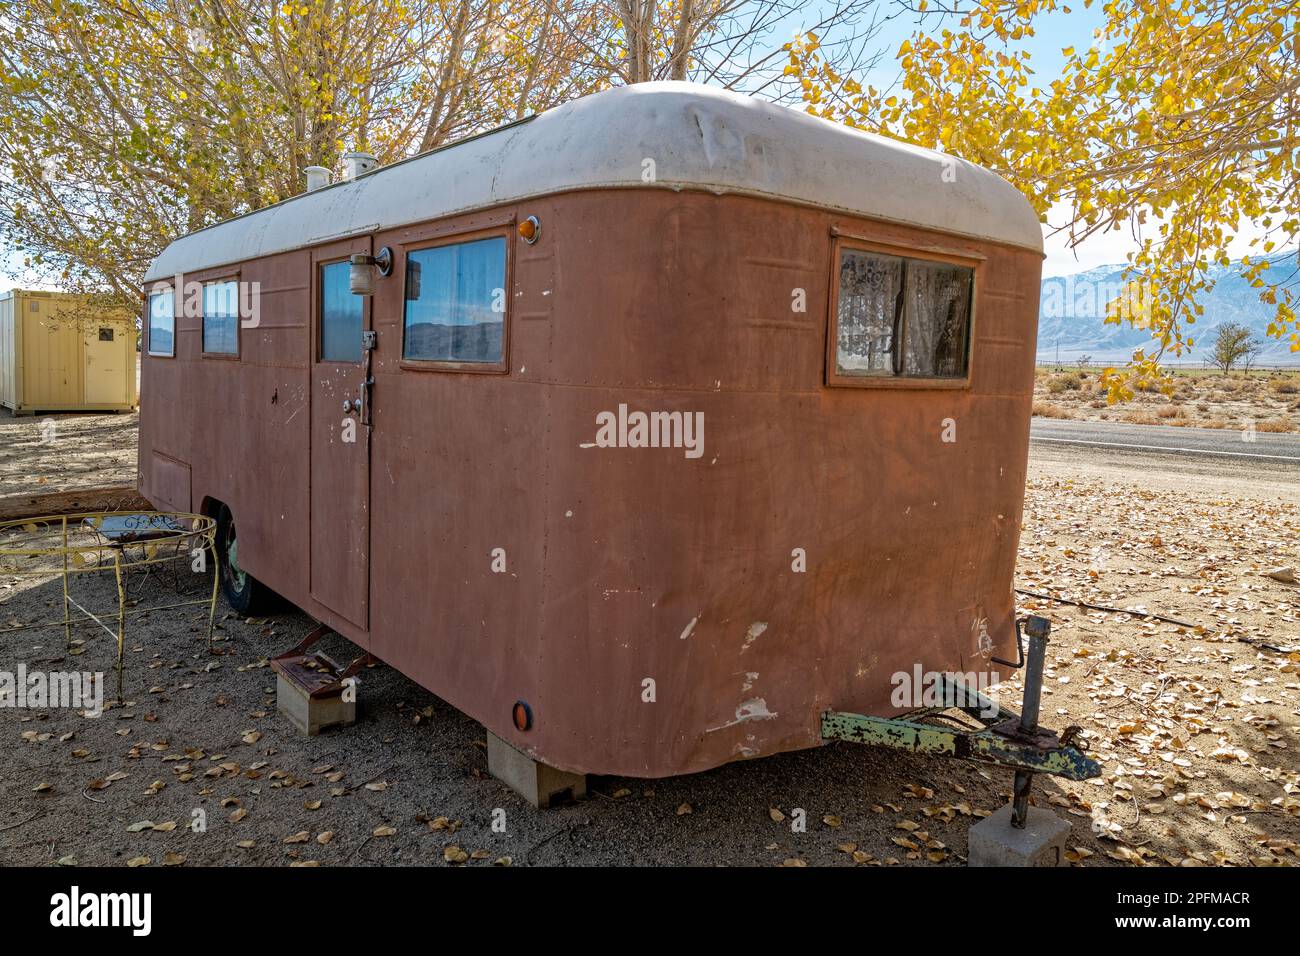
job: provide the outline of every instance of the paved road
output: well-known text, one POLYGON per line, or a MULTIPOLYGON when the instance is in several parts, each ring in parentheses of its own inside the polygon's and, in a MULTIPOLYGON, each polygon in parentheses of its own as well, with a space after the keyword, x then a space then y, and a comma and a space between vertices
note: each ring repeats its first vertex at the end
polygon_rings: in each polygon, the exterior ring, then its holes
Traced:
POLYGON ((1252 441, 1246 440, 1242 429, 1207 429, 1034 418, 1031 425, 1031 442, 1145 455, 1167 455, 1217 457, 1245 463, 1253 461, 1263 465, 1300 468, 1300 435, 1256 432, 1252 441))

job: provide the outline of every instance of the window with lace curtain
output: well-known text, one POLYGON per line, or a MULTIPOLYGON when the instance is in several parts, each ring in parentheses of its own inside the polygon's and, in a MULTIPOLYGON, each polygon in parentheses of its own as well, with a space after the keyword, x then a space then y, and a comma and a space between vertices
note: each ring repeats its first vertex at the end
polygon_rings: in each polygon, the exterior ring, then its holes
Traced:
POLYGON ((832 384, 866 384, 898 379, 962 381, 967 377, 974 278, 974 268, 950 261, 893 255, 871 249, 839 245, 833 311, 829 379, 832 384))

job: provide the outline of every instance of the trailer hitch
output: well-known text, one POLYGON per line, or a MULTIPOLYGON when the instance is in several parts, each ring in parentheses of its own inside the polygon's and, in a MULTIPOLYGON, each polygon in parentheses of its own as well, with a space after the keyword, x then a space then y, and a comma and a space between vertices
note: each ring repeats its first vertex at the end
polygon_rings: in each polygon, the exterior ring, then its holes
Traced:
POLYGON ((978 729, 961 729, 908 719, 874 717, 828 710, 822 717, 822 738, 898 748, 919 753, 997 765, 1015 771, 1012 826, 1024 829, 1033 774, 1046 773, 1077 781, 1100 776, 1100 764, 1086 756, 1087 748, 1078 725, 1069 726, 1061 735, 1038 726, 1045 655, 1051 623, 1040 617, 1027 617, 1023 623, 1028 646, 1021 656, 1026 669, 1022 711, 1018 715, 947 675, 942 699, 955 702, 954 708, 932 708, 927 714, 955 708, 978 720, 983 726, 978 729))

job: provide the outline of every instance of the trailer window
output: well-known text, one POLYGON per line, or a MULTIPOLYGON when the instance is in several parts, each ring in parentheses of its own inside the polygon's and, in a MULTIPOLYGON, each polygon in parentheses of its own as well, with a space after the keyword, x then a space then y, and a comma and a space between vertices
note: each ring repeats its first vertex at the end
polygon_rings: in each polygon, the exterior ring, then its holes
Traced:
POLYGON ((236 281, 222 281, 205 284, 203 302, 203 349, 204 353, 227 354, 238 354, 238 290, 236 281))
POLYGON ((351 294, 349 280, 350 265, 347 261, 325 264, 321 271, 320 304, 320 361, 360 363, 362 359, 363 296, 351 294))
POLYGON ((403 358, 417 361, 502 364, 505 309, 506 240, 502 236, 493 237, 411 251, 407 256, 403 358))
POLYGON ((174 329, 175 323, 174 296, 171 290, 160 292, 149 295, 148 353, 154 356, 174 356, 174 329))
POLYGON ((844 378, 891 377, 932 378, 964 378, 967 370, 974 269, 954 263, 895 256, 858 249, 842 248, 840 255, 835 323, 835 375, 844 378))

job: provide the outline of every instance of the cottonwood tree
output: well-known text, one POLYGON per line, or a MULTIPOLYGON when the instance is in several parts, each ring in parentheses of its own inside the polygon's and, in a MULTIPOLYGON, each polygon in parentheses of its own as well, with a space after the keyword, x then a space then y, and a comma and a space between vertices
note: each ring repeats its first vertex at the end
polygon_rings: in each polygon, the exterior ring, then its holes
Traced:
POLYGON ((1218 326, 1211 350, 1211 361, 1226 374, 1237 364, 1243 362, 1249 363, 1250 359, 1260 351, 1260 345, 1249 328, 1237 322, 1225 322, 1218 326))
POLYGON ((617 83, 684 77, 781 98, 799 87, 784 69, 783 41, 798 24, 840 31, 825 57, 843 69, 868 65, 872 0, 282 0, 0 0, 0 233, 40 271, 70 290, 108 290, 130 303, 147 263, 175 236, 291 196, 303 189, 303 170, 311 164, 337 168, 342 151, 359 147, 388 163, 617 83))
POLYGON ((1048 80, 1036 76, 1022 43, 1042 17, 1069 11, 1055 0, 957 0, 934 7, 925 0, 908 0, 921 25, 897 52, 902 77, 897 90, 877 90, 828 68, 814 37, 790 44, 788 69, 801 80, 810 112, 953 153, 995 170, 1022 189, 1045 219, 1052 208, 1069 210, 1054 229, 1063 230, 1072 245, 1104 231, 1130 230, 1138 245, 1129 260, 1129 293, 1109 305, 1107 321, 1149 328, 1155 341, 1150 351, 1138 350, 1128 368, 1104 372, 1110 401, 1129 397, 1137 387, 1170 386, 1159 362, 1189 350, 1213 266, 1236 266, 1274 310, 1267 332, 1300 350, 1296 256, 1279 254, 1295 247, 1300 231, 1300 28, 1295 0, 1108 0, 1102 25, 1087 44, 1063 49, 1066 61, 1060 75, 1048 80), (1244 223, 1253 234, 1249 254, 1233 260, 1228 248, 1244 223))
POLYGON ((781 102, 802 91, 797 79, 786 72, 786 41, 794 30, 834 36, 822 53, 831 68, 844 73, 872 69, 881 55, 875 44, 882 18, 876 0, 834 0, 820 3, 807 0, 598 0, 587 8, 596 11, 594 22, 604 29, 588 41, 592 63, 627 84, 658 80, 691 80, 762 95, 781 102))
POLYGON ((108 289, 129 302, 148 263, 174 236, 293 195, 303 189, 303 170, 310 165, 337 166, 343 150, 369 149, 385 163, 598 88, 607 80, 577 55, 580 50, 554 19, 572 5, 566 0, 550 0, 547 6, 491 0, 297 0, 281 3, 213 0, 3 0, 0 14, 0 231, 40 270, 70 289, 108 289))
POLYGON ((411 89, 414 99, 397 103, 391 118, 404 132, 414 126, 420 133, 416 140, 398 137, 399 153, 423 152, 510 120, 519 119, 607 86, 611 71, 589 58, 586 38, 597 30, 599 12, 589 3, 572 0, 536 0, 508 3, 497 0, 451 0, 438 4, 439 27, 434 36, 413 44, 412 64, 418 68, 411 89))

